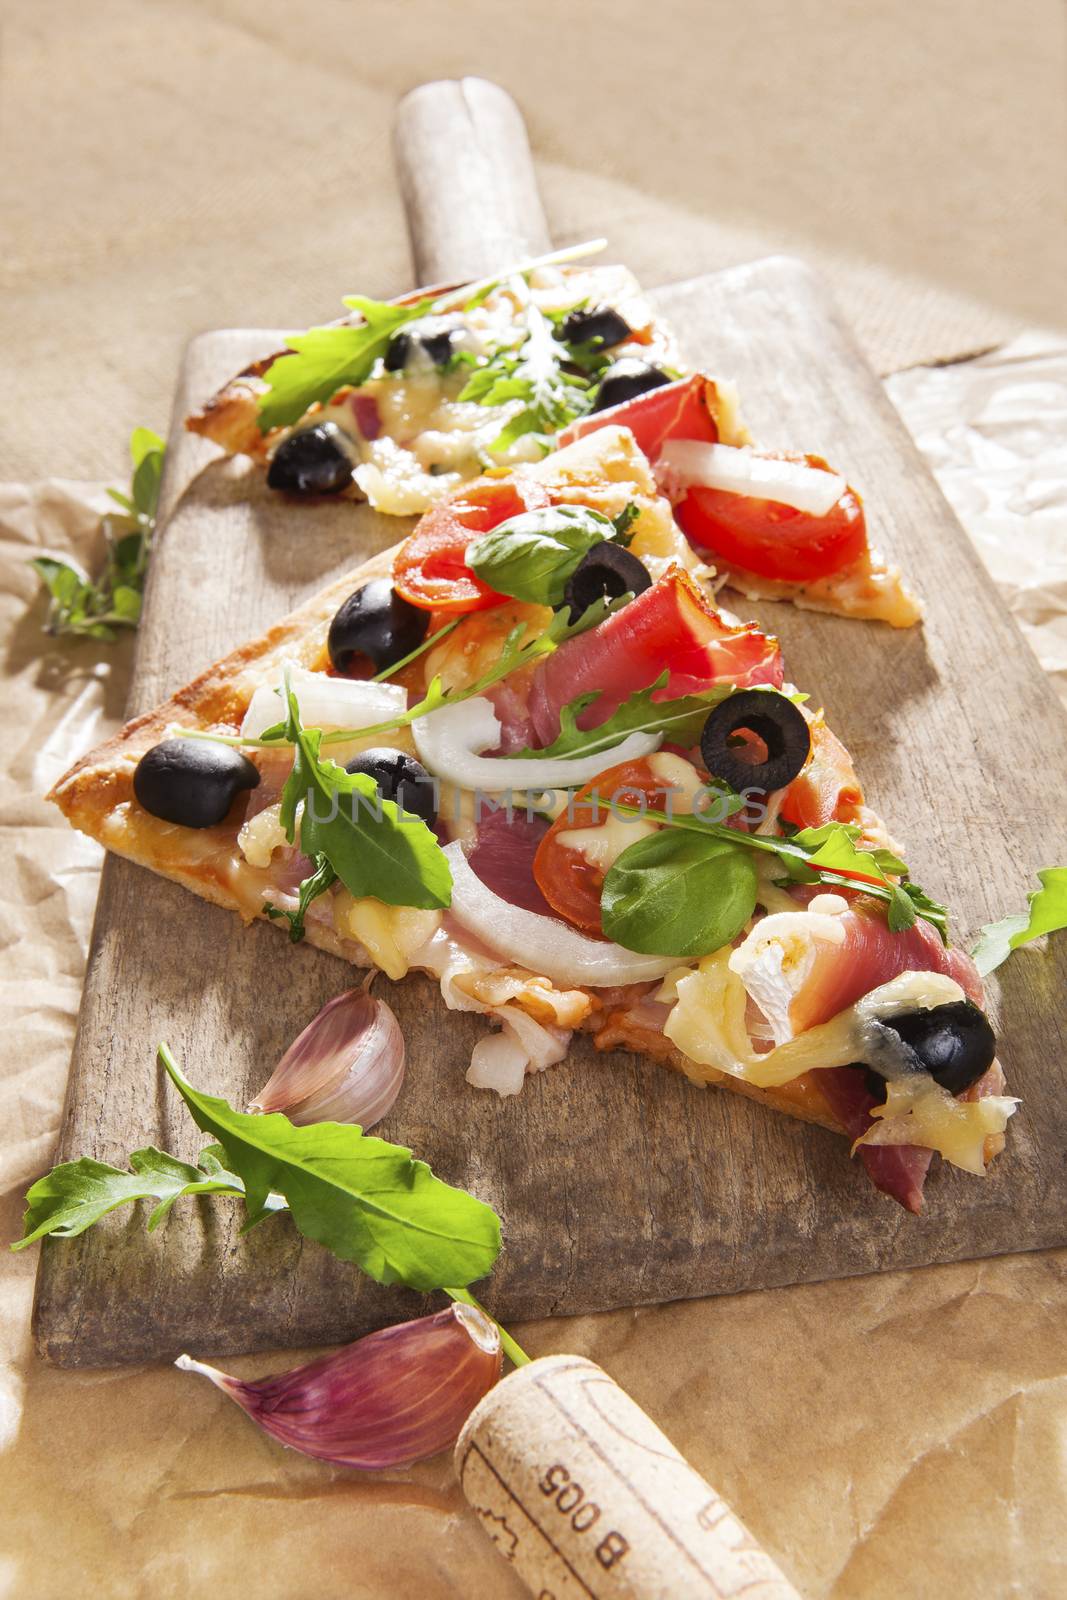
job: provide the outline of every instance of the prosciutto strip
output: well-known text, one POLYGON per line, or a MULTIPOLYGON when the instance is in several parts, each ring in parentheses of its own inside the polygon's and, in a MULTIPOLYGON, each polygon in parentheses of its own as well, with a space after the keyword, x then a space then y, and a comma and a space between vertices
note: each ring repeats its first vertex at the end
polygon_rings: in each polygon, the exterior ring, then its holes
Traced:
MULTIPOLYGON (((560 731, 560 709, 579 696, 597 690, 598 697, 579 718, 579 727, 592 728, 607 720, 626 698, 656 682, 666 669, 669 679, 654 699, 673 699, 728 681, 742 688, 763 684, 779 688, 783 680, 783 664, 777 640, 762 633, 755 625, 733 627, 724 622, 686 573, 674 568, 621 610, 587 632, 566 642, 536 667, 526 680, 522 738, 534 747, 548 746, 560 731)), ((502 749, 513 748, 517 732, 517 703, 513 692, 506 702, 499 698, 493 701, 503 724, 502 749)))
MULTIPOLYGON (((858 1154, 871 1180, 878 1189, 891 1197, 913 1214, 921 1213, 923 1188, 933 1151, 913 1146, 860 1146, 858 1154)), ((813 1074, 814 1083, 830 1111, 853 1141, 867 1131, 872 1122, 871 1109, 878 1103, 866 1088, 866 1070, 861 1067, 846 1066, 819 1070, 813 1074)))
POLYGON ((534 878, 533 861, 537 848, 549 827, 548 820, 539 816, 527 817, 524 812, 500 810, 485 814, 479 821, 477 838, 468 856, 470 866, 480 880, 498 896, 512 905, 550 917, 554 915, 534 878))
POLYGON ((720 438, 717 420, 718 392, 713 380, 697 374, 673 383, 662 385, 618 406, 580 418, 561 433, 559 443, 565 446, 606 426, 625 426, 631 431, 643 452, 653 460, 669 438, 715 443, 720 438))

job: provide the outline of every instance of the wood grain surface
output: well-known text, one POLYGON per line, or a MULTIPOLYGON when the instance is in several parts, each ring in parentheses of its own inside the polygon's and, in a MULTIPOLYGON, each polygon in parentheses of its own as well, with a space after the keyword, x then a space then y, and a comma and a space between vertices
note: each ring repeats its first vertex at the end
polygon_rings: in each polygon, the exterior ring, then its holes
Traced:
POLYGON ((512 263, 547 252, 551 245, 521 113, 510 95, 496 84, 470 76, 458 81, 426 83, 409 92, 398 108, 394 132, 394 148, 398 177, 408 222, 416 281, 427 284, 450 279, 469 282, 512 263))
MULTIPOLYGON (((701 1090, 630 1053, 597 1054, 580 1038, 565 1064, 528 1080, 522 1095, 505 1101, 466 1086, 463 1073, 483 1021, 447 1010, 427 979, 382 986, 409 1040, 408 1079, 382 1134, 409 1144, 444 1178, 471 1188, 501 1211, 506 1245, 484 1298, 501 1319, 574 1313, 1067 1243, 1064 1016, 1067 947, 1013 957, 995 1004, 1010 1087, 1026 1101, 1010 1125, 1007 1150, 983 1181, 935 1163, 918 1220, 875 1192, 842 1140, 715 1089, 701 1090)), ((903 632, 765 605, 737 604, 781 635, 790 676, 823 703, 926 888, 953 905, 957 938, 1022 903, 1036 866, 1067 858, 1067 721, 975 554, 819 283, 801 264, 779 258, 654 292, 690 361, 739 381, 750 426, 761 443, 823 451, 866 495, 875 540, 911 572, 928 608, 926 627, 903 632)), ((106 863, 59 1153, 119 1161, 150 1141, 189 1158, 202 1142, 153 1062, 157 1041, 166 1037, 195 1084, 246 1104, 295 1034, 352 976, 343 963, 239 920, 122 861, 106 863)), ((141 1216, 117 1213, 79 1240, 45 1243, 34 1319, 39 1347, 48 1358, 69 1366, 340 1341, 425 1308, 420 1296, 376 1286, 277 1219, 242 1240, 235 1206, 185 1201, 151 1237, 141 1216)), ((180 431, 182 414, 253 356, 278 346, 277 332, 205 334, 190 347, 177 400, 165 495, 170 514, 154 555, 131 709, 149 707, 209 661, 396 537, 398 525, 352 503, 297 506, 267 491, 262 475, 180 431)), ((446 276, 458 266, 443 253, 419 256, 427 276, 446 276)))

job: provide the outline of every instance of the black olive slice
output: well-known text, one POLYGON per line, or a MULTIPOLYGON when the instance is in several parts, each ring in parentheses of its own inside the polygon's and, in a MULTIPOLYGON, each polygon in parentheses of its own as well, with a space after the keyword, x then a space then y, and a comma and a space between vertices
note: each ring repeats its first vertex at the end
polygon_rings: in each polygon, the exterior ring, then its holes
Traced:
POLYGON ((352 485, 352 469, 356 461, 355 451, 348 436, 335 422, 328 421, 291 433, 276 449, 269 465, 267 477, 268 484, 272 489, 301 494, 335 494, 352 485))
POLYGON ((638 559, 622 546, 608 539, 592 546, 571 575, 564 592, 564 603, 570 607, 572 621, 600 599, 614 600, 629 592, 635 596, 651 586, 651 577, 647 569, 638 559))
POLYGON ((451 358, 457 337, 463 330, 456 325, 437 329, 431 324, 424 326, 415 323, 393 335, 387 346, 383 361, 385 370, 394 373, 404 371, 420 353, 435 368, 443 368, 451 358))
POLYGON ((600 383, 592 411, 600 412, 624 403, 647 391, 672 382, 670 376, 660 368, 633 358, 623 358, 608 367, 600 383))
POLYGON ((374 780, 382 797, 397 804, 401 810, 418 816, 430 827, 437 820, 436 783, 428 772, 416 759, 404 752, 383 746, 362 752, 345 766, 349 774, 361 773, 368 775, 374 780))
POLYGON ((808 758, 810 747, 810 733, 807 721, 796 705, 784 696, 773 691, 752 689, 733 693, 710 712, 703 729, 700 744, 702 760, 709 773, 721 779, 737 791, 757 789, 769 792, 785 787, 799 774, 808 758), (761 761, 747 761, 732 740, 744 730, 756 735, 766 746, 766 758, 761 761))
POLYGON ((607 349, 617 345, 630 337, 633 331, 622 316, 613 308, 606 306, 573 310, 560 325, 560 335, 565 342, 574 345, 595 343, 600 349, 607 349))
POLYGON ((986 1015, 968 999, 902 1013, 881 1019, 880 1026, 892 1030, 906 1046, 917 1066, 953 1095, 960 1094, 983 1076, 993 1062, 996 1048, 995 1035, 986 1015))
POLYGON ((338 673, 349 674, 363 662, 369 661, 379 673, 399 662, 423 642, 429 626, 430 612, 412 605, 397 593, 387 578, 372 579, 347 598, 334 616, 328 633, 328 650, 331 662, 338 673))
POLYGON ((221 822, 226 816, 238 791, 256 788, 260 781, 259 771, 251 761, 235 748, 205 740, 174 738, 155 745, 141 758, 134 773, 133 786, 137 801, 148 812, 166 821, 193 828, 206 828, 221 822))

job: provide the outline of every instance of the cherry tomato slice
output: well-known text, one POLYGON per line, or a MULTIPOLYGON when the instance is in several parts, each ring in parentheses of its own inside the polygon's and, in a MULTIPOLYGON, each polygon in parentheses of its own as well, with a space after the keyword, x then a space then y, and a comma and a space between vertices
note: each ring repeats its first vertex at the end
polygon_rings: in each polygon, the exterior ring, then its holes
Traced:
MULTIPOLYGON (((867 549, 865 518, 860 499, 849 487, 825 516, 815 517, 780 503, 705 487, 692 487, 674 509, 677 521, 693 545, 759 577, 790 582, 810 581, 836 574, 854 563, 867 549)), ((822 470, 831 470, 824 459, 815 455, 766 455, 771 458, 798 461, 822 470)))
POLYGON ((546 901, 558 915, 588 934, 604 938, 601 917, 601 893, 606 872, 589 860, 583 852, 564 840, 571 832, 602 827, 611 815, 610 805, 613 801, 639 806, 644 803, 648 811, 664 810, 670 790, 644 758, 619 764, 604 771, 576 794, 570 805, 554 823, 539 845, 533 860, 533 876, 546 901), (589 798, 596 793, 599 804, 589 798))
POLYGON ((503 599, 468 568, 465 559, 466 548, 476 538, 524 511, 542 508, 551 502, 548 492, 537 480, 516 476, 504 479, 482 478, 471 481, 425 514, 394 559, 393 583, 397 593, 416 606, 450 614, 466 613, 492 607, 503 599))

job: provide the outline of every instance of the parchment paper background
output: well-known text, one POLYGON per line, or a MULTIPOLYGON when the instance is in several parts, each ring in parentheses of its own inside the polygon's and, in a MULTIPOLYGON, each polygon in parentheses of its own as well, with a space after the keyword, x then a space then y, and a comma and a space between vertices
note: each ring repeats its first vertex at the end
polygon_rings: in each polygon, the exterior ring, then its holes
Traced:
MULTIPOLYGON (((54 821, 38 798, 55 774, 120 719, 131 650, 43 641, 28 555, 39 547, 92 552, 106 481, 122 482, 124 437, 138 421, 164 428, 181 343, 204 325, 297 323, 329 315, 342 291, 395 291, 409 276, 386 136, 394 97, 420 78, 481 70, 517 93, 529 119, 550 222, 560 241, 603 232, 650 284, 787 248, 825 269, 880 371, 1015 342, 967 365, 897 372, 889 387, 1046 666, 1067 696, 1067 343, 1018 330, 1052 321, 1062 293, 1063 220, 1051 207, 1062 164, 1062 17, 1050 0, 980 10, 954 0, 723 5, 546 2, 530 12, 488 3, 248 0, 26 4, 8 3, 0 101, 0 213, 11 230, 2 261, 5 391, 0 426, 0 608, 8 681, 0 703, 2 871, 0 875, 0 1236, 16 1235, 23 1189, 51 1161, 100 863, 97 848, 54 821)), ((602 1362, 726 1496, 808 1596, 847 1600, 1018 1595, 1048 1600, 1067 1592, 1067 1253, 1024 1256, 518 1328, 531 1353, 573 1349, 602 1362)), ((35 1251, 0 1260, 0 1596, 36 1600, 93 1592, 109 1600, 258 1594, 264 1600, 507 1597, 523 1593, 464 1509, 446 1459, 368 1481, 281 1451, 199 1380, 156 1368, 66 1374, 38 1365, 27 1340, 35 1251)), ((299 1359, 289 1352, 233 1363, 249 1375, 299 1359)))

